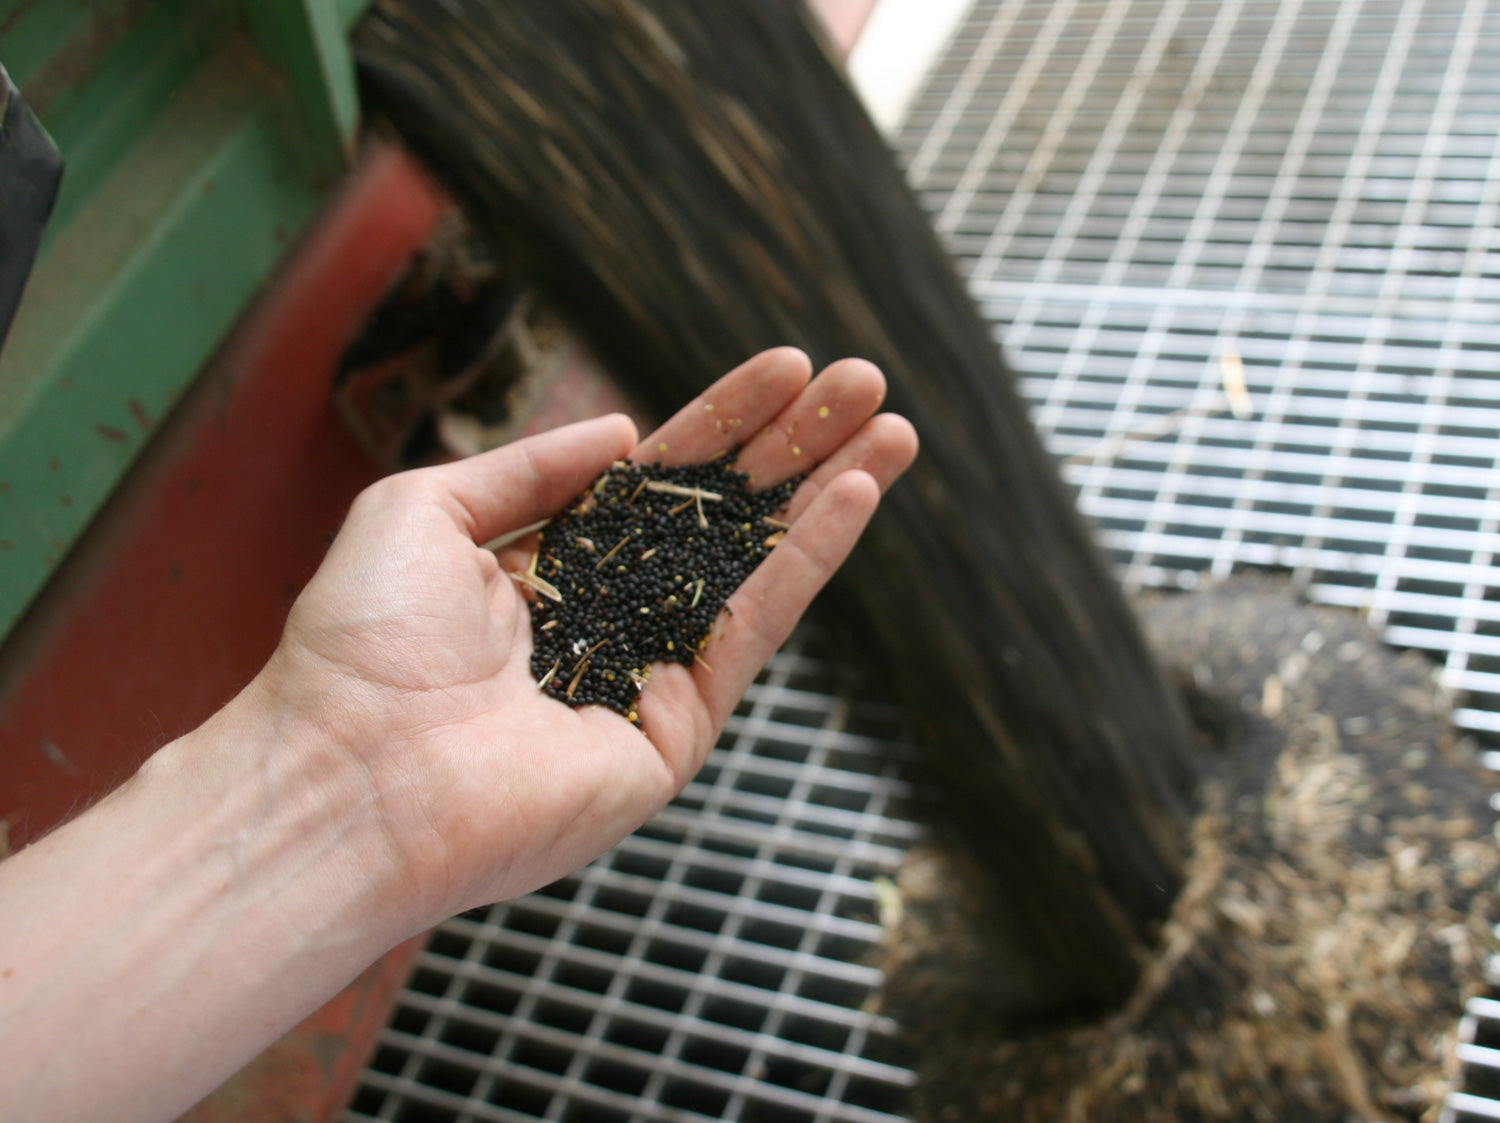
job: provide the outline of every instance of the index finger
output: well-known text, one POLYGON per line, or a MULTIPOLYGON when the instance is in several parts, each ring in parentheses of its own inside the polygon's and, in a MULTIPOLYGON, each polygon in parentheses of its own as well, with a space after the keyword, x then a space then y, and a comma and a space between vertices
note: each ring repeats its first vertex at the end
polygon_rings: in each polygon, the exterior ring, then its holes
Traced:
POLYGON ((444 498, 452 502, 458 521, 479 545, 519 527, 553 515, 630 446, 636 436, 633 422, 624 415, 613 414, 557 428, 460 460, 408 472, 438 482, 444 498))
POLYGON ((780 413, 808 383, 812 375, 811 361, 805 353, 790 346, 763 351, 722 377, 636 446, 629 456, 632 461, 676 465, 703 462, 749 440, 780 413))

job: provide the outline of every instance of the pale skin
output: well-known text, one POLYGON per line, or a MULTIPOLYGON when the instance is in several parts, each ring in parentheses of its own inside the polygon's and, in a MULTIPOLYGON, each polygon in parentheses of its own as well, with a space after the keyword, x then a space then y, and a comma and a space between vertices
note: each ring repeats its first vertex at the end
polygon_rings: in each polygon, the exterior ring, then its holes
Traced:
POLYGON ((571 426, 463 461, 388 478, 359 496, 322 566, 292 609, 281 643, 262 673, 206 724, 157 751, 133 777, 89 810, 0 865, 0 1100, 7 1116, 30 1120, 166 1120, 185 1110, 395 944, 464 909, 526 893, 588 862, 649 818, 697 772, 742 693, 855 543, 884 490, 909 466, 918 445, 907 421, 878 411, 885 381, 870 363, 844 359, 813 379, 805 355, 781 348, 751 358, 642 441, 621 415, 571 426), (540 694, 528 668, 531 642, 525 593, 504 571, 519 567, 525 544, 495 554, 483 545, 556 512, 615 459, 702 461, 736 444, 754 484, 767 485, 817 466, 792 499, 787 536, 731 600, 696 668, 658 667, 639 703, 640 728, 597 706, 574 710, 540 694))

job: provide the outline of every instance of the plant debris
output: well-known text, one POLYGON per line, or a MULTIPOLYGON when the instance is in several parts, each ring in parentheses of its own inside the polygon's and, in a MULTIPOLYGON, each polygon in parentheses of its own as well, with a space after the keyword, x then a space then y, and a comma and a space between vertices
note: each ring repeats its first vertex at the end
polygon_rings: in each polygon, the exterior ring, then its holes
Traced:
POLYGON ((538 552, 527 572, 511 574, 517 582, 541 594, 531 604, 534 649, 530 665, 542 691, 572 706, 603 705, 638 723, 636 701, 655 661, 709 667, 698 657, 709 638, 714 621, 729 598, 784 535, 785 522, 771 517, 783 510, 804 475, 755 493, 748 488, 748 475, 734 469, 727 458, 684 467, 617 462, 540 533, 538 552))
POLYGON ((1500 912, 1495 883, 1500 868, 1490 784, 1448 721, 1447 703, 1420 655, 1391 653, 1353 614, 1298 603, 1288 586, 1244 576, 1189 596, 1152 598, 1143 615, 1163 660, 1183 682, 1209 738, 1201 814, 1194 824, 1185 884, 1131 1001, 1102 1019, 1040 1028, 1004 1024, 992 1010, 1020 966, 992 945, 970 861, 928 848, 913 853, 899 879, 899 912, 887 930, 885 1008, 907 1032, 920 1075, 913 1115, 924 1123, 984 1118, 1029 1123, 1093 1120, 1127 1123, 1314 1123, 1345 1119, 1436 1123, 1455 1078, 1457 1021, 1465 999, 1484 991, 1484 961, 1495 949, 1491 928, 1500 912))

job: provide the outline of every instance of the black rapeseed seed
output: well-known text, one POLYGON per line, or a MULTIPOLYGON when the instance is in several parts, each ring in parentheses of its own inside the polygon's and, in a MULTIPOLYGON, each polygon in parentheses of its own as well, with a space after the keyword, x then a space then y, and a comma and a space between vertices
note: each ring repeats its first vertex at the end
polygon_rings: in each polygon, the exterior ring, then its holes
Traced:
POLYGON ((774 516, 786 506, 802 475, 760 492, 750 492, 746 475, 734 469, 728 456, 707 463, 679 466, 617 462, 540 533, 538 550, 526 572, 512 575, 532 590, 533 674, 546 694, 575 707, 599 703, 637 722, 636 701, 655 661, 692 665, 707 642, 716 617, 728 599, 783 536, 788 526, 774 516))

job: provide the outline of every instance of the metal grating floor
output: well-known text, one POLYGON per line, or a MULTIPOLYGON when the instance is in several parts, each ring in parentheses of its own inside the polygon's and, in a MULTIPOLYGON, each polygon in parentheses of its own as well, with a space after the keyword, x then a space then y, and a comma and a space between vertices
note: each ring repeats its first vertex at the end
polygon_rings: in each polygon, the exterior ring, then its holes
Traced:
MULTIPOLYGON (((1294 573, 1315 600, 1363 609, 1395 644, 1429 651, 1462 699, 1459 725, 1492 744, 1500 728, 1500 10, 1482 0, 978 0, 908 112, 896 146, 1022 378, 1034 418, 1132 588, 1183 587, 1248 566, 1294 573)), ((892 1120, 910 1081, 886 1021, 874 1015, 877 878, 893 872, 916 833, 893 809, 901 794, 887 751, 907 751, 895 714, 851 695, 841 667, 811 654, 803 642, 781 654, 741 709, 704 773, 662 817, 600 861, 542 894, 445 924, 424 957, 349 1114, 348 1120, 892 1120)), ((1450 1122, 1499 1119, 1500 1003, 1474 1002, 1461 1024, 1467 1089, 1449 1101, 1450 1122)))
POLYGON ((578 874, 525 899, 456 918, 442 926, 425 952, 346 1119, 405 1121, 815 1120, 828 1123, 894 1123, 912 1075, 899 1064, 892 1022, 870 1011, 881 978, 869 955, 880 941, 876 881, 894 875, 917 831, 891 805, 903 795, 898 763, 909 750, 894 709, 852 700, 847 670, 809 652, 806 634, 798 634, 752 687, 697 780, 645 828, 578 874))
POLYGON ((984 0, 910 114, 900 142, 916 182, 1022 372, 1035 419, 1133 586, 1186 585, 1245 566, 1293 570, 1317 600, 1365 609, 1395 643, 1433 652, 1453 688, 1471 693, 1459 722, 1473 731, 1500 732, 1500 473, 1500 21, 1500 11, 1481 0, 1111 0, 984 0), (1236 416, 1225 396, 1225 361, 1241 360, 1247 398, 1236 416))
MULTIPOLYGON (((898 142, 910 172, 1019 370, 1034 419, 1131 587, 1184 587, 1246 567, 1290 571, 1314 600, 1362 609, 1393 644, 1429 651, 1463 701, 1458 724, 1485 739, 1500 732, 1500 158, 1500 10, 1482 0, 979 0, 908 116, 898 142)), ((1449 1120, 1500 1119, 1500 1004, 1476 1001, 1461 1024, 1467 1091, 1449 1100, 1449 1120)))

